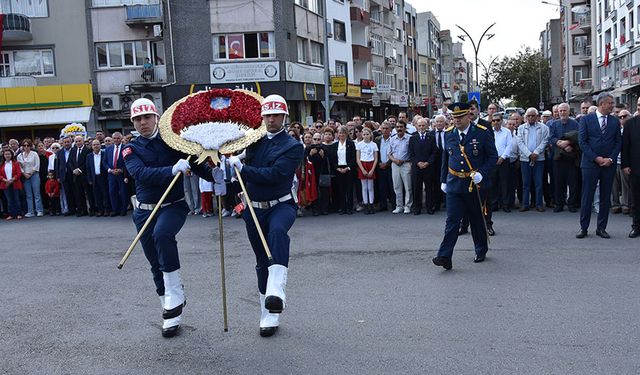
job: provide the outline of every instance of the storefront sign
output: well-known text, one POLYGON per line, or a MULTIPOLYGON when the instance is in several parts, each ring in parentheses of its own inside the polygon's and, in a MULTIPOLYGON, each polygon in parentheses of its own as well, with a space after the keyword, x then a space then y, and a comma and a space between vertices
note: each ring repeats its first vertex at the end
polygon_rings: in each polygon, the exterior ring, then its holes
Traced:
POLYGON ((364 94, 373 94, 376 87, 375 81, 373 80, 365 79, 361 79, 360 81, 361 93, 364 94))
POLYGON ((375 94, 373 94, 371 99, 372 101, 372 106, 375 107, 380 107, 381 103, 381 100, 379 95, 375 94))
POLYGON ((630 84, 634 85, 636 84, 640 84, 640 65, 636 65, 630 69, 630 84))
POLYGON ((260 62, 242 63, 238 62, 218 64, 210 64, 210 78, 212 84, 264 81, 278 81, 280 78, 278 61, 274 62, 260 62))
POLYGON ((286 80, 289 81, 307 83, 324 84, 324 69, 321 67, 312 66, 290 62, 286 62, 285 66, 286 70, 286 80))
POLYGON ((333 76, 335 77, 330 77, 331 93, 334 94, 343 94, 347 93, 347 77, 341 76, 333 76))
POLYGON ((408 107, 409 101, 409 99, 408 95, 406 95, 402 94, 398 96, 398 105, 401 107, 408 107))
POLYGON ((380 93, 390 93, 391 91, 391 84, 377 84, 377 92, 380 93))
POLYGON ((350 97, 361 97, 361 90, 360 86, 356 85, 353 85, 349 84, 348 87, 347 92, 347 96, 350 97))

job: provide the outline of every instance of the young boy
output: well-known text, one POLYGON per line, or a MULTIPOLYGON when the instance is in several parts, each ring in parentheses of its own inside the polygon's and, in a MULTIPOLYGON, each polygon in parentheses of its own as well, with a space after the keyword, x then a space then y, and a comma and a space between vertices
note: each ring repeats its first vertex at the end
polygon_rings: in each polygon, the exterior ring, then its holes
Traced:
POLYGON ((60 183, 56 179, 53 171, 49 171, 47 177, 47 181, 45 185, 45 192, 49 198, 49 211, 51 216, 56 216, 60 215, 60 183))

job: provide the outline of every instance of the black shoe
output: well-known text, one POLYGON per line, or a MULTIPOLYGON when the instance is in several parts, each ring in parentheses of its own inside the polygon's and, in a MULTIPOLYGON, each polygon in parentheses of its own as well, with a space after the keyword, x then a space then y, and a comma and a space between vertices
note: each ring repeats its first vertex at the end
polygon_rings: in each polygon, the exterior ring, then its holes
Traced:
POLYGON ((314 212, 313 211, 312 216, 318 216, 321 215, 317 212, 314 212))
POLYGON ((573 213, 577 212, 577 208, 573 207, 569 207, 569 212, 573 213))
POLYGON ((495 234, 495 232, 493 228, 491 227, 493 226, 488 226, 487 228, 487 232, 489 236, 494 236, 495 234))
POLYGON ((486 255, 480 255, 476 254, 474 258, 474 263, 480 263, 485 261, 486 257, 486 255))
POLYGON ((460 227, 458 234, 461 235, 467 234, 468 232, 468 228, 464 227, 460 227))
POLYGON ((433 264, 437 266, 441 266, 446 270, 451 270, 452 268, 452 263, 451 258, 441 257, 437 256, 432 259, 433 264))
POLYGON ((605 239, 609 239, 610 237, 610 236, 606 231, 605 229, 597 229, 596 231, 596 235, 600 237, 605 239))
POLYGON ((351 210, 347 210, 346 213, 348 215, 352 215, 353 213, 353 211, 351 210))
POLYGON ((168 328, 163 328, 162 331, 162 336, 166 338, 170 338, 175 336, 179 334, 180 329, 180 325, 176 325, 168 328))
POLYGON ((260 336, 263 337, 269 337, 274 335, 278 329, 277 325, 276 327, 260 327, 260 336))
POLYGON ((344 215, 346 213, 342 210, 338 210, 338 214, 340 215, 344 215))
POLYGON ((110 217, 113 217, 118 216, 118 213, 116 212, 112 212, 110 215, 110 217))
POLYGON ((505 213, 510 213, 511 211, 512 210, 508 207, 504 207, 503 210, 505 213))
POLYGON ((419 215, 421 214, 421 210, 419 209, 413 211, 414 215, 419 215))
POLYGON ((562 212, 563 210, 563 206, 559 205, 558 205, 554 208, 553 212, 555 213, 562 212))
POLYGON ((576 234, 576 238, 581 239, 587 237, 587 230, 579 230, 581 231, 576 234))
POLYGON ((632 228, 632 229, 628 236, 630 238, 635 238, 639 236, 640 236, 640 229, 636 228, 632 228))
POLYGON ((428 211, 427 209, 427 214, 432 215, 436 214, 435 213, 435 210, 433 209, 429 209, 428 211))
POLYGON ((267 296, 265 299, 265 308, 270 311, 268 312, 273 314, 275 313, 277 314, 282 313, 283 309, 283 301, 280 297, 274 296, 267 296))

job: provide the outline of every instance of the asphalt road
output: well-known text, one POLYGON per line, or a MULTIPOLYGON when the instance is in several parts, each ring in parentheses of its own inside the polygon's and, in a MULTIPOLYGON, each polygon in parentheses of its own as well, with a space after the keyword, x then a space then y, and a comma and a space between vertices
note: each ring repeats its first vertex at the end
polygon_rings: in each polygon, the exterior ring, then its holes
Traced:
POLYGON ((253 259, 242 220, 224 219, 229 317, 229 332, 223 332, 217 218, 190 217, 178 238, 188 303, 184 313, 184 329, 179 337, 164 340, 160 335, 161 310, 141 248, 137 248, 122 271, 115 267, 135 234, 131 218, 43 218, 0 224, 1 245, 2 317, 0 344, 0 373, 17 374, 261 374, 640 374, 640 306, 639 297, 640 241, 627 238, 631 218, 612 214, 609 227, 612 240, 599 239, 591 232, 589 238, 577 241, 578 215, 569 213, 496 213, 494 219, 497 236, 493 237, 486 263, 474 264, 470 235, 460 237, 453 259, 454 270, 447 272, 430 264, 442 236, 445 214, 441 212, 433 216, 379 214, 300 218, 291 231, 292 243, 287 306, 278 335, 267 339, 258 336, 259 307, 253 259))

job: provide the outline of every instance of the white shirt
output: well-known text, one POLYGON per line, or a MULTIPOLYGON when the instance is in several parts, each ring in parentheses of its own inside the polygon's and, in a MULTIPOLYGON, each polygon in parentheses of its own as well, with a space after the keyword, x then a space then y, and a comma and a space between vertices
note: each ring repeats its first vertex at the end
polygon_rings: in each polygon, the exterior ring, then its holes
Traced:
POLYGON ((10 162, 6 162, 4 163, 4 167, 6 178, 6 179, 10 180, 12 177, 12 163, 10 162))
POLYGON ((356 145, 356 150, 360 152, 360 160, 363 162, 367 162, 374 161, 375 154, 378 150, 377 144, 373 142, 366 142, 362 141, 356 145))
POLYGON ((383 137, 380 138, 380 162, 385 163, 389 162, 388 151, 391 140, 391 135, 390 137, 386 139, 383 137))
POLYGON ((343 166, 347 165, 346 156, 346 139, 344 143, 341 143, 339 140, 338 143, 337 153, 338 159, 338 166, 343 166))
POLYGON ((99 152, 98 154, 94 153, 93 152, 94 167, 94 171, 96 176, 100 175, 101 168, 100 170, 101 162, 101 153, 99 152))
POLYGON ((283 130, 284 132, 284 126, 281 130, 275 133, 273 133, 267 132, 267 136, 269 140, 276 136, 278 134, 282 132, 283 130))
POLYGON ((504 161, 510 157, 511 151, 512 136, 509 130, 505 129, 501 127, 499 131, 494 129, 495 146, 499 157, 501 157, 504 161))

